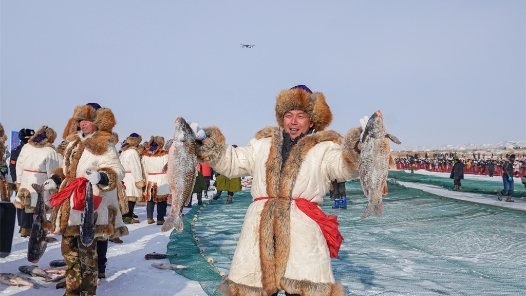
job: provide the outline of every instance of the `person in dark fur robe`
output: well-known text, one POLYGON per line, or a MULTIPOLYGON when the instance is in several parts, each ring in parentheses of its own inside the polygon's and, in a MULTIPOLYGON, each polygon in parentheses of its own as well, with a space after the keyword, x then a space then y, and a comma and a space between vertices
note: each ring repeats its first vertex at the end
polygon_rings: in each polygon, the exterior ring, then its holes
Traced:
POLYGON ((128 234, 128 230, 122 221, 118 193, 118 187, 123 179, 125 172, 119 160, 115 145, 119 138, 111 131, 116 123, 113 112, 109 108, 105 108, 96 103, 89 103, 75 108, 72 117, 64 129, 63 138, 67 143, 64 155, 64 163, 62 168, 57 168, 51 178, 44 183, 44 189, 59 187, 59 191, 51 197, 50 203, 53 208, 51 220, 51 232, 62 234, 61 252, 67 265, 66 276, 66 295, 96 295, 97 279, 105 277, 106 255, 109 237, 120 237, 128 234), (90 246, 84 246, 80 240, 80 227, 83 210, 85 194, 82 194, 87 182, 92 183, 95 213, 97 217, 95 228, 95 240, 90 246))
POLYGON ((332 120, 332 114, 322 92, 313 92, 306 86, 300 85, 279 93, 276 99, 275 113, 278 126, 264 128, 244 147, 233 147, 227 144, 223 135, 217 127, 201 128, 195 123, 190 124, 202 145, 198 146, 199 161, 209 163, 215 171, 230 178, 245 176, 253 176, 251 191, 253 203, 249 206, 228 275, 222 279, 218 290, 225 295, 276 295, 281 289, 288 295, 335 295, 342 296, 346 294, 341 283, 336 281, 332 271, 331 258, 337 257, 343 238, 339 232, 336 217, 325 215, 319 207, 330 185, 331 180, 345 181, 359 176, 356 166, 359 155, 359 141, 362 127, 353 128, 343 137, 335 131, 325 130, 332 120))

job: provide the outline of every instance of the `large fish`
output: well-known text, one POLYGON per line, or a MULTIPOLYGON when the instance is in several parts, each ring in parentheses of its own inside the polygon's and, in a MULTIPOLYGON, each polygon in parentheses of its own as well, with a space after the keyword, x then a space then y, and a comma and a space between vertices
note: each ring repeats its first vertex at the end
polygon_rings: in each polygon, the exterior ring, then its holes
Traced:
POLYGON ((380 110, 377 110, 368 121, 363 134, 361 152, 358 161, 358 166, 362 188, 366 197, 368 197, 368 203, 361 217, 361 220, 373 214, 378 217, 382 217, 383 207, 382 196, 388 194, 387 185, 387 178, 389 168, 394 166, 394 162, 390 154, 389 139, 398 144, 402 144, 396 137, 387 133, 383 121, 383 116, 380 110))
POLYGON ((31 266, 27 265, 24 265, 19 267, 19 271, 23 273, 27 274, 34 277, 42 277, 46 279, 50 279, 50 278, 45 270, 35 265, 31 266))
POLYGON ((182 117, 178 117, 175 121, 175 130, 172 144, 169 149, 167 171, 168 179, 172 197, 172 203, 171 210, 161 229, 162 233, 168 231, 175 227, 177 231, 182 232, 183 226, 182 210, 184 205, 187 201, 191 197, 197 174, 197 166, 196 143, 194 134, 188 123, 182 117))
POLYGON ((35 286, 35 284, 31 282, 27 279, 16 275, 11 273, 0 273, 0 283, 12 286, 18 286, 18 287, 22 286, 26 286, 38 288, 38 286, 35 286))
POLYGON ((81 214, 80 235, 80 239, 82 244, 87 247, 93 243, 95 235, 95 229, 96 225, 95 224, 96 218, 94 210, 93 193, 92 183, 88 182, 86 184, 86 192, 84 210, 83 214, 81 214))
POLYGON ((28 248, 27 259, 29 262, 36 263, 38 262, 44 253, 47 247, 47 222, 43 192, 44 192, 43 185, 33 184, 31 185, 37 193, 37 202, 33 216, 33 222, 28 243, 28 248))

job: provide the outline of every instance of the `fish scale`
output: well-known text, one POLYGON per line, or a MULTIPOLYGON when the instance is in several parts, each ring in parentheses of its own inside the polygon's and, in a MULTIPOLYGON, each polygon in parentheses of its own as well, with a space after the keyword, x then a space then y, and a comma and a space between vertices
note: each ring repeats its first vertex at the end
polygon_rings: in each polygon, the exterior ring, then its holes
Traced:
POLYGON ((371 116, 368 122, 363 134, 361 152, 358 161, 358 167, 361 185, 365 195, 369 200, 367 205, 361 217, 361 221, 372 214, 380 218, 383 213, 383 205, 382 196, 387 194, 387 178, 389 168, 393 163, 390 153, 389 139, 398 144, 402 143, 394 136, 386 133, 382 114, 379 110, 371 116))
POLYGON ((27 259, 29 262, 36 263, 38 262, 44 253, 47 247, 47 231, 45 227, 46 221, 45 205, 44 201, 43 192, 44 192, 43 185, 32 184, 33 189, 37 192, 37 202, 33 216, 33 223, 28 243, 28 248, 27 259))
POLYGON ((175 122, 175 127, 173 140, 169 150, 168 156, 167 173, 172 196, 172 206, 169 214, 162 226, 160 231, 165 232, 175 228, 178 232, 182 232, 183 228, 182 211, 184 204, 191 198, 193 189, 197 175, 197 166, 196 143, 194 134, 188 123, 182 117, 178 117, 175 122))

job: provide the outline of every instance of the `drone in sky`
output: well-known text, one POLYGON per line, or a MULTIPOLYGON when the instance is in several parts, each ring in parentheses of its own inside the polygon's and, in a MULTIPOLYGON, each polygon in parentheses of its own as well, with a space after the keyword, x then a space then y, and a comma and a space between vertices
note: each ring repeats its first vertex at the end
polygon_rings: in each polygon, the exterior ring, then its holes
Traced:
POLYGON ((251 48, 255 46, 256 45, 242 44, 241 43, 241 47, 244 48, 251 48))

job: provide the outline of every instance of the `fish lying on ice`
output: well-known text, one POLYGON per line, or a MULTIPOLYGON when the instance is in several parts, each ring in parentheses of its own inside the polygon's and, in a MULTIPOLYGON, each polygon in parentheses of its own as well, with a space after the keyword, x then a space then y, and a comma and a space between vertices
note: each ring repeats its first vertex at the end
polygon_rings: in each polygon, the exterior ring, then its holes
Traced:
POLYGON ((361 221, 372 214, 378 217, 382 217, 383 209, 382 195, 388 194, 387 185, 387 178, 389 168, 394 166, 394 161, 390 154, 389 139, 398 144, 402 144, 396 137, 387 133, 383 121, 383 116, 380 110, 377 110, 368 121, 363 134, 361 152, 358 161, 358 167, 361 185, 365 196, 368 197, 368 203, 361 217, 361 221))
POLYGON ((196 143, 194 134, 188 123, 182 117, 178 117, 175 122, 175 130, 172 144, 169 150, 167 172, 172 199, 172 206, 169 214, 161 228, 162 233, 168 231, 175 227, 178 232, 182 232, 183 228, 183 223, 182 210, 184 205, 187 201, 191 197, 197 174, 197 166, 196 143))
POLYGON ((34 283, 33 283, 28 280, 24 278, 11 273, 0 273, 0 283, 12 286, 24 286, 35 287, 34 283))
POLYGON ((40 259, 44 253, 47 247, 47 222, 45 208, 45 203, 43 195, 44 190, 43 185, 32 184, 33 189, 37 192, 37 202, 33 216, 33 222, 28 243, 28 247, 27 260, 32 263, 37 263, 40 259))
POLYGON ((152 263, 151 266, 159 269, 172 270, 179 269, 183 269, 187 268, 187 266, 181 265, 172 264, 156 263, 152 263))
POLYGON ((172 255, 158 253, 154 252, 155 253, 150 253, 145 255, 145 259, 147 260, 158 259, 165 259, 169 257, 170 256, 177 256, 177 254, 170 254, 172 255))
POLYGON ((45 270, 35 265, 24 265, 19 267, 19 271, 26 274, 36 277, 42 277, 46 279, 50 279, 49 275, 47 274, 45 270))
POLYGON ((58 259, 60 260, 53 260, 49 262, 49 265, 52 267, 62 267, 67 265, 63 259, 58 259))
POLYGON ((95 235, 95 231, 96 227, 95 222, 96 216, 95 218, 93 195, 93 190, 91 182, 86 182, 86 192, 84 209, 83 214, 81 214, 80 236, 80 240, 83 245, 87 247, 93 243, 95 235))

